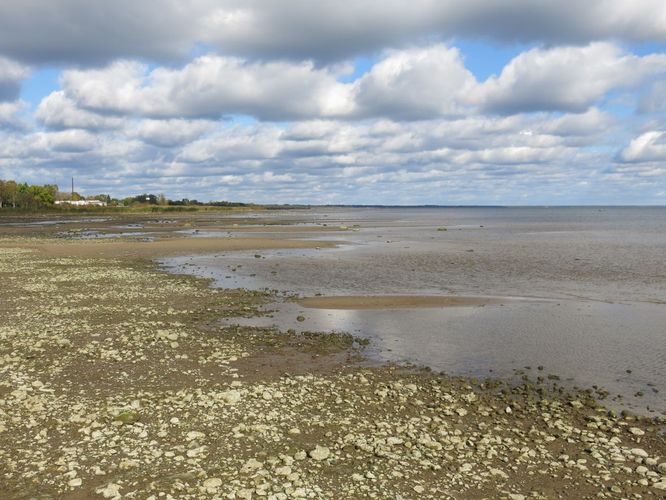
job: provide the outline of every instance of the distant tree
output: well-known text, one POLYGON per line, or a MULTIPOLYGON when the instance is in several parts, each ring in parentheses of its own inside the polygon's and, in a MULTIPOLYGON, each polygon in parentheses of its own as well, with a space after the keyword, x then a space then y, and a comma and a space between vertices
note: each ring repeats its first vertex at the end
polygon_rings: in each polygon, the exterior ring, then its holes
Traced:
POLYGON ((12 180, 4 181, 0 180, 0 208, 7 207, 11 204, 12 208, 34 208, 44 206, 52 205, 56 198, 58 191, 57 185, 30 185, 26 183, 22 183, 18 184, 12 180))
POLYGON ((5 191, 7 203, 11 203, 13 208, 16 208, 16 199, 18 192, 18 186, 16 182, 11 180, 5 182, 5 191))

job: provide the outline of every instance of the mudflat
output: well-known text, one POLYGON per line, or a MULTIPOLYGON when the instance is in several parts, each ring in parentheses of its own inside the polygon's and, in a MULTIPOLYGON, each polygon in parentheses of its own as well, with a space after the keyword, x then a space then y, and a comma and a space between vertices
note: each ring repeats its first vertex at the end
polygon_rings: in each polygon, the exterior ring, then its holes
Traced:
POLYGON ((365 296, 348 296, 306 297, 296 301, 302 306, 308 308, 331 309, 399 309, 454 307, 471 307, 502 303, 503 299, 480 297, 458 296, 417 296, 405 295, 365 296))
POLYGON ((0 227, 0 464, 0 490, 3 498, 275 498, 596 498, 661 497, 666 489, 666 445, 663 418, 614 413, 595 400, 591 390, 567 391, 555 378, 526 376, 516 384, 505 380, 453 377, 407 366, 367 364, 363 353, 364 343, 351 335, 288 331, 220 324, 220 318, 261 315, 261 306, 275 299, 267 292, 209 287, 209 280, 162 272, 151 259, 181 252, 320 246, 324 243, 283 238, 184 238, 173 233, 186 224, 196 226, 201 223, 184 217, 150 241, 64 240, 59 229, 0 227))
MULTIPOLYGON (((334 246, 327 242, 268 239, 269 238, 198 238, 177 237, 148 241, 102 241, 98 240, 84 241, 33 241, 24 243, 23 248, 33 250, 45 256, 52 257, 65 257, 65 256, 110 258, 115 257, 148 259, 176 255, 196 253, 209 253, 229 251, 326 247, 334 246)), ((12 246, 12 242, 0 241, 0 246, 6 247, 12 246)))

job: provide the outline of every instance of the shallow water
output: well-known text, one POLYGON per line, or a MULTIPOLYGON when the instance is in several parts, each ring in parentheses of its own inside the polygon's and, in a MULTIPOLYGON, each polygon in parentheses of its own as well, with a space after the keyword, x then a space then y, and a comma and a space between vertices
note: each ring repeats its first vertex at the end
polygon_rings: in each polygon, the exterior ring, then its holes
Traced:
POLYGON ((217 287, 269 288, 301 295, 364 295, 419 294, 469 295, 524 298, 481 307, 385 310, 350 310, 306 309, 292 302, 278 304, 272 317, 233 321, 255 324, 275 324, 282 328, 346 331, 372 339, 372 353, 377 359, 413 362, 452 374, 509 376, 518 368, 544 366, 544 373, 554 373, 582 387, 597 385, 623 397, 622 405, 642 411, 666 411, 666 208, 461 208, 457 209, 324 209, 273 214, 277 220, 324 225, 339 230, 331 233, 266 233, 261 236, 336 240, 342 244, 338 249, 246 252, 176 258, 163 261, 169 269, 213 278, 217 287), (305 322, 296 322, 297 315, 305 315, 305 322))
POLYGON ((111 219, 104 217, 95 217, 93 218, 55 219, 51 220, 29 220, 17 222, 3 222, 4 225, 13 226, 29 227, 38 226, 51 226, 63 224, 72 224, 100 222, 105 222, 111 219))

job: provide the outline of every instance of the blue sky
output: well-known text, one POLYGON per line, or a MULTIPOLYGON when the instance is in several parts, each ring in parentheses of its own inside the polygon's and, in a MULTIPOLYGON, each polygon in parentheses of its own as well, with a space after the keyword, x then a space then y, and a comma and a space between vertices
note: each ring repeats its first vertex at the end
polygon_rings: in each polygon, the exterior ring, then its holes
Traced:
POLYGON ((361 0, 341 8, 338 2, 285 4, 256 0, 250 2, 195 0, 186 14, 161 0, 159 20, 148 6, 124 0, 94 7, 82 0, 53 3, 47 13, 37 2, 8 1, 0 5, 0 178, 66 184, 72 175, 83 193, 108 192, 118 197, 147 191, 178 197, 285 203, 496 204, 664 204, 666 200, 666 25, 649 13, 660 4, 655 0, 538 3, 516 0, 491 5, 477 0, 448 0, 440 3, 361 0))

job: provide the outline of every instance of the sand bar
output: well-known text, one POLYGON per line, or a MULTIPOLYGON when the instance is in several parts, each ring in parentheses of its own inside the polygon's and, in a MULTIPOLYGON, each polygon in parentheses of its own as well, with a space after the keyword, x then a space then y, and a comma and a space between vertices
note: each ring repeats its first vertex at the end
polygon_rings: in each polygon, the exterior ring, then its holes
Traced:
MULTIPOLYGON (((105 258, 114 257, 157 258, 166 256, 222 252, 227 251, 260 250, 302 248, 335 247, 332 242, 262 238, 197 238, 185 237, 163 239, 152 241, 110 241, 106 240, 86 241, 70 241, 64 240, 55 242, 51 241, 46 242, 32 241, 23 245, 23 248, 35 250, 49 257, 64 257, 68 256, 87 257, 100 257, 105 258)), ((0 247, 15 245, 11 243, 0 243, 0 247)))
POLYGON ((426 296, 392 295, 390 296, 347 296, 309 297, 301 299, 297 302, 305 308, 330 309, 401 309, 424 308, 467 307, 483 306, 493 304, 498 304, 506 300, 497 298, 460 296, 426 296))

